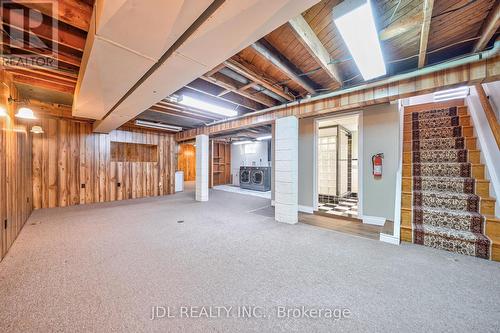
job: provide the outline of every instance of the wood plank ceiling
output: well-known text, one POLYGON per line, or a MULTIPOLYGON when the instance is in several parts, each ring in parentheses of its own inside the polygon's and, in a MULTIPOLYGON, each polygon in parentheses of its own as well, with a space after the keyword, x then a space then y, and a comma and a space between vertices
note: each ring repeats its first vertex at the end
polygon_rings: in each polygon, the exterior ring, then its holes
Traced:
POLYGON ((0 10, 2 15, 2 38, 1 47, 3 68, 12 73, 16 84, 25 98, 43 96, 48 102, 67 101, 71 103, 78 75, 93 8, 94 0, 75 1, 71 0, 56 0, 40 2, 34 1, 14 0, 10 2, 2 2, 0 10), (34 58, 34 62, 27 61, 34 58), (21 59, 27 62, 20 63, 21 59))
MULTIPOLYGON (((177 97, 187 95, 223 107, 237 110, 240 115, 338 89, 360 84, 363 80, 332 20, 332 10, 343 0, 322 0, 299 17, 285 24, 208 72, 142 113, 136 118, 183 127, 187 129, 201 126, 225 118, 219 115, 176 103, 177 97)), ((420 65, 430 65, 491 46, 498 35, 499 2, 494 0, 372 0, 379 35, 389 76, 417 69, 420 65)), ((29 86, 32 95, 61 100, 60 95, 49 95, 47 91, 69 95, 73 94, 94 1, 59 0, 57 15, 34 3, 26 6, 26 1, 16 0, 9 6, 13 8, 32 8, 43 12, 44 24, 27 32, 17 11, 2 10, 3 28, 2 51, 4 55, 15 54, 36 54, 59 60, 56 68, 45 68, 14 66, 7 69, 13 73, 22 94, 29 86), (54 50, 29 47, 13 37, 22 32, 54 45, 54 50), (57 17, 58 28, 55 41, 48 26, 51 17, 57 17)))

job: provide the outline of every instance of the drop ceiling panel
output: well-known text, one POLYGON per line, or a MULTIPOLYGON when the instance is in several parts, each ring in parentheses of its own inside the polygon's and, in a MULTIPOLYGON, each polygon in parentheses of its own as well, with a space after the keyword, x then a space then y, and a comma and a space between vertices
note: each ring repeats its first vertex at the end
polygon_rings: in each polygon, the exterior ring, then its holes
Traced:
POLYGON ((145 58, 117 46, 106 41, 95 38, 84 72, 79 85, 75 94, 75 100, 73 106, 73 115, 75 116, 96 119, 101 119, 118 101, 132 86, 155 62, 145 58))
POLYGON ((120 45, 146 57, 158 60, 179 37, 205 10, 213 2, 209 0, 110 0, 98 1, 97 12, 97 35, 120 45))

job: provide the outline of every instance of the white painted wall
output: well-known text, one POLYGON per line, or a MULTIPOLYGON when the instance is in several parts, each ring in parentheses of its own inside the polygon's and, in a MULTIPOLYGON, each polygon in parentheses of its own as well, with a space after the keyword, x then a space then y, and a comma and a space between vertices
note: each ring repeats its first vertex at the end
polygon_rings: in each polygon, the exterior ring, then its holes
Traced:
POLYGON ((364 166, 363 173, 364 177, 363 192, 363 215, 388 219, 394 222, 394 215, 396 192, 396 179, 399 163, 399 140, 400 136, 399 123, 399 114, 397 104, 383 104, 367 108, 362 112, 363 120, 363 152, 364 166), (380 179, 376 179, 372 174, 371 157, 378 153, 384 153, 383 168, 383 175, 380 179))
POLYGON ((500 152, 498 148, 494 137, 476 91, 475 87, 471 87, 470 95, 467 97, 466 102, 473 122, 475 135, 478 139, 479 147, 477 148, 481 150, 481 162, 486 165, 486 169, 485 178, 490 180, 490 194, 497 199, 495 208, 496 216, 499 216, 500 212, 500 204, 499 200, 500 196, 500 168, 498 167, 500 164, 500 152))
POLYGON ((241 166, 271 166, 271 162, 268 161, 268 141, 257 141, 249 144, 241 145, 231 145, 231 164, 232 184, 239 186, 239 171, 241 166))
MULTIPOLYGON (((396 182, 399 159, 399 142, 400 136, 398 104, 382 104, 362 109, 360 120, 362 133, 358 133, 358 138, 362 144, 359 153, 359 157, 364 159, 364 163, 360 163, 363 173, 363 178, 358 185, 364 194, 360 201, 363 215, 393 220, 394 216, 396 191, 396 182), (377 181, 373 179, 371 167, 371 155, 381 152, 385 153, 383 178, 377 181)), ((314 152, 315 118, 306 118, 299 121, 299 206, 304 207, 314 207, 314 152)))

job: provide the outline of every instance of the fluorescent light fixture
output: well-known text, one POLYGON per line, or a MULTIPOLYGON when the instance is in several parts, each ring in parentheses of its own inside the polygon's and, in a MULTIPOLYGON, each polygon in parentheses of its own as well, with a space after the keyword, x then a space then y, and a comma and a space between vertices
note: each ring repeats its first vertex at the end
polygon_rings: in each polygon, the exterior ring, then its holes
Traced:
POLYGON ((451 89, 437 92, 433 94, 434 98, 434 101, 438 102, 440 101, 444 101, 454 99, 459 99, 464 98, 469 95, 469 87, 458 87, 460 88, 451 89))
POLYGON ((140 120, 135 120, 135 125, 143 127, 158 129, 166 130, 175 132, 179 132, 182 131, 182 127, 164 124, 146 121, 140 120))
POLYGON ((258 137, 257 140, 260 141, 272 139, 272 135, 265 135, 267 136, 258 137))
POLYGON ((219 114, 228 117, 233 117, 238 115, 238 112, 234 110, 222 107, 202 101, 183 94, 181 101, 179 102, 180 104, 199 109, 213 113, 219 114))
POLYGON ((43 134, 44 132, 42 127, 40 126, 34 126, 32 127, 30 132, 34 133, 35 134, 43 134))
POLYGON ((37 119, 34 115, 33 111, 29 108, 25 107, 21 107, 18 111, 15 116, 18 118, 27 119, 37 119))
POLYGON ((8 115, 6 110, 5 108, 0 106, 0 117, 7 117, 7 115, 8 115))
POLYGON ((382 53, 370 0, 347 0, 335 7, 333 15, 334 22, 342 37, 364 79, 369 80, 386 74, 386 69, 382 53))
POLYGON ((246 141, 238 141, 231 143, 234 145, 241 145, 250 144, 254 142, 252 141, 248 141, 248 140, 246 141))

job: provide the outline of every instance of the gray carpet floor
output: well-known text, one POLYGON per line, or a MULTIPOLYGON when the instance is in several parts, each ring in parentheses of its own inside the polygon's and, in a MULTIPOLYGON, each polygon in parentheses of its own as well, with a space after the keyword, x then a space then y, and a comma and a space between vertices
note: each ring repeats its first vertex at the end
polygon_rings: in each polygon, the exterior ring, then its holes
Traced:
POLYGON ((157 198, 35 211, 7 256, 0 264, 0 332, 328 332, 337 331, 370 332, 500 332, 500 263, 469 257, 409 244, 396 246, 303 224, 292 225, 278 224, 265 212, 270 200, 220 191, 211 191, 210 202, 196 203, 192 192, 157 198), (278 309, 294 309, 302 306, 308 309, 350 311, 343 319, 323 318, 280 317, 278 309), (169 307, 172 318, 150 319, 153 306, 169 307), (238 318, 238 306, 253 306, 258 317, 238 318), (192 318, 203 307, 212 306, 212 318, 192 318), (232 307, 229 316, 216 316, 215 309, 223 306, 232 307), (191 318, 180 317, 182 307, 192 307, 191 318))

